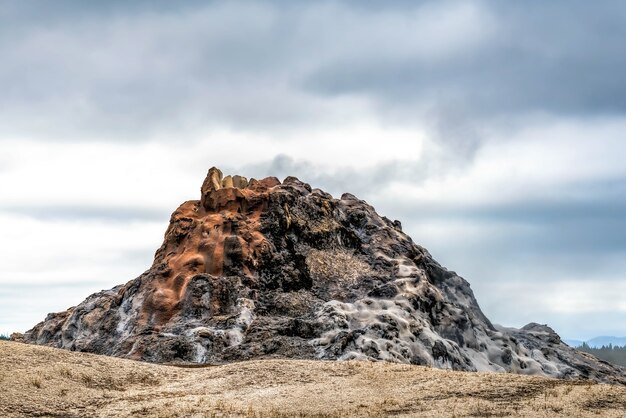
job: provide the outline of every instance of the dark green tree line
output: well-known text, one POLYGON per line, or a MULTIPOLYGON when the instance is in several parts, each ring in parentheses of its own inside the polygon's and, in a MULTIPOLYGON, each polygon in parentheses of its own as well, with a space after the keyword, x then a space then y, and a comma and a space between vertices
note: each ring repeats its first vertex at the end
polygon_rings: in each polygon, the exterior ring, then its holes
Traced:
POLYGON ((591 347, 584 342, 583 345, 577 349, 591 354, 602 360, 608 361, 608 362, 619 365, 626 366, 626 346, 622 347, 618 346, 613 346, 611 343, 607 346, 603 346, 599 348, 595 348, 591 347))

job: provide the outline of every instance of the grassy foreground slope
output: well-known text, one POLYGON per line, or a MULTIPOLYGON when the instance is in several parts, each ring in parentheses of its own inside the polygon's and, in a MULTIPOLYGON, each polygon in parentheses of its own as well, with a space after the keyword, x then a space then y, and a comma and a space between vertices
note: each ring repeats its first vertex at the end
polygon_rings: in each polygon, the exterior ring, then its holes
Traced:
POLYGON ((517 375, 456 372, 414 366, 384 363, 283 360, 263 360, 200 368, 183 368, 142 363, 121 359, 10 342, 0 341, 0 416, 108 417, 112 416, 209 417, 218 416, 269 417, 306 416, 326 417, 345 416, 417 416, 450 417, 477 416, 560 416, 564 417, 591 416, 622 417, 626 415, 626 387, 562 381, 517 375))

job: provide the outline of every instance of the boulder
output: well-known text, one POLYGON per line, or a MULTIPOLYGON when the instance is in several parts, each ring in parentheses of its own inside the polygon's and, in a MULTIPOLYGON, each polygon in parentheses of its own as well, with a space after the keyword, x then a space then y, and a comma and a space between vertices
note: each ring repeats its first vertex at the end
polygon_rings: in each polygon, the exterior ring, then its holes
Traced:
POLYGON ((233 180, 233 178, 229 175, 227 176, 225 176, 222 180, 222 187, 225 188, 230 188, 234 187, 233 180))
POLYGON ((239 175, 235 175, 234 177, 233 175, 233 183, 234 187, 239 188, 245 188, 248 186, 248 182, 247 178, 239 175))

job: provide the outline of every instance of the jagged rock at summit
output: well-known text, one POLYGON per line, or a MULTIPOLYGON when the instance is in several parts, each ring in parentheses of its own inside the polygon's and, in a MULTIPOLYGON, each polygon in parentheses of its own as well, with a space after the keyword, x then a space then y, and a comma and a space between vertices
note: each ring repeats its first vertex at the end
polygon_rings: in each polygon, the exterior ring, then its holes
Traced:
POLYGON ((569 378, 581 378, 626 384, 625 370, 570 348, 549 327, 532 323, 520 329, 496 327, 484 316, 466 280, 439 265, 427 251, 402 232, 400 223, 378 215, 372 206, 348 193, 338 199, 291 176, 280 182, 275 176, 259 180, 236 176, 224 176, 218 168, 211 168, 202 186, 200 200, 185 201, 173 214, 162 245, 156 252, 153 265, 139 277, 124 284, 90 296, 78 306, 51 315, 22 336, 25 342, 155 362, 217 363, 265 357, 281 357, 307 359, 363 359, 382 360, 470 371, 496 371, 569 378))

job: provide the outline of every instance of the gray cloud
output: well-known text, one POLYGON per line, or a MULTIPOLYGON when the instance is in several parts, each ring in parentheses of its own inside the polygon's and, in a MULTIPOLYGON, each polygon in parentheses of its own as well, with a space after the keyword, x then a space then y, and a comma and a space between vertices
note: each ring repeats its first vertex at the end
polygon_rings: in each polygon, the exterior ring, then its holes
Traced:
POLYGON ((428 161, 401 161, 393 160, 371 166, 364 170, 348 167, 339 167, 329 172, 310 161, 302 160, 297 160, 287 155, 280 154, 270 160, 239 167, 227 168, 228 172, 236 172, 249 173, 258 178, 269 176, 278 176, 281 180, 288 176, 295 176, 315 187, 320 188, 338 198, 346 191, 364 198, 377 190, 383 189, 395 180, 410 178, 417 184, 429 177, 434 177, 438 174, 435 167, 431 169, 428 161))
POLYGON ((450 141, 450 148, 462 155, 472 156, 487 126, 492 126, 499 117, 538 112, 561 114, 623 114, 626 108, 626 56, 623 44, 626 7, 620 2, 601 2, 591 7, 583 1, 535 2, 506 6, 497 1, 386 2, 384 7, 374 2, 330 2, 298 4, 278 1, 254 3, 156 2, 102 2, 76 7, 76 2, 2 2, 0 49, 4 61, 0 73, 1 99, 0 136, 42 134, 48 138, 105 139, 150 139, 167 131, 182 141, 192 132, 220 125, 270 130, 340 120, 351 112, 338 110, 334 103, 347 95, 366 98, 376 110, 377 117, 397 123, 429 126, 440 141, 450 141))
POLYGON ((31 205, 29 206, 0 206, 0 212, 22 216, 26 216, 45 221, 66 220, 72 221, 77 220, 117 222, 144 221, 157 221, 166 222, 169 218, 169 212, 153 208, 125 207, 78 206, 49 206, 31 205))
POLYGON ((513 201, 503 200, 493 203, 476 200, 466 204, 426 203, 404 199, 400 202, 385 202, 381 209, 391 216, 407 220, 406 227, 411 230, 419 243, 422 228, 434 223, 438 224, 465 225, 484 232, 469 236, 458 235, 458 241, 451 237, 432 244, 443 253, 454 252, 455 256, 446 258, 450 260, 465 258, 468 252, 480 260, 487 255, 494 264, 510 265, 513 259, 523 264, 529 257, 537 260, 537 272, 552 269, 553 273, 581 277, 579 273, 585 271, 592 277, 601 269, 605 269, 601 276, 622 281, 621 275, 614 273, 626 267, 624 262, 619 267, 611 263, 605 263, 606 259, 623 258, 626 254, 626 220, 623 215, 626 211, 626 179, 605 179, 571 184, 569 188, 561 186, 558 194, 540 197, 532 195, 532 191, 524 193, 520 192, 513 201))
MULTIPOLYGON (((277 121, 279 111, 264 104, 282 94, 277 78, 267 78, 269 71, 280 77, 272 63, 281 60, 274 56, 286 53, 275 21, 275 11, 267 6, 250 4, 208 5, 195 9, 184 7, 172 14, 146 7, 120 14, 111 11, 103 17, 98 13, 85 13, 79 17, 54 14, 47 19, 39 15, 35 24, 27 20, 8 26, 17 32, 0 45, 5 64, 0 71, 0 84, 3 88, 2 106, 6 120, 2 131, 5 135, 37 132, 50 137, 90 139, 127 139, 131 137, 149 139, 156 133, 167 129, 178 132, 183 138, 186 129, 196 128, 205 123, 224 123, 241 122, 249 124, 277 121), (276 54, 264 46, 276 43, 276 54)), ((285 120, 298 116, 286 111, 289 107, 283 106, 285 120)), ((278 102, 296 100, 291 93, 278 102)))
MULTIPOLYGON (((595 113, 623 113, 626 109, 626 57, 623 39, 626 34, 626 28, 621 24, 626 16, 626 8, 622 2, 604 2, 591 7, 584 1, 531 2, 515 5, 493 2, 473 2, 484 7, 481 11, 487 15, 494 26, 487 39, 463 52, 433 60, 431 56, 421 56, 418 48, 401 56, 380 60, 378 50, 354 63, 347 59, 324 63, 305 83, 308 88, 331 95, 349 93, 360 93, 375 96, 386 107, 414 110, 411 105, 458 109, 462 109, 473 116, 488 116, 536 111, 582 114, 595 113)), ((413 34, 418 36, 420 28, 415 26, 413 34)))
MULTIPOLYGON (((511 310, 511 299, 488 293, 494 282, 546 282, 563 279, 618 282, 626 250, 626 194, 624 177, 606 178, 583 183, 547 185, 539 197, 521 189, 515 201, 484 202, 477 198, 468 206, 410 201, 406 195, 393 199, 376 192, 406 178, 417 184, 442 177, 468 166, 486 140, 507 141, 507 134, 549 119, 594 120, 626 118, 626 5, 619 1, 527 1, 518 3, 493 1, 292 2, 110 1, 105 2, 47 1, 12 2, 0 0, 0 139, 29 138, 39 141, 163 141, 178 147, 220 128, 263 133, 296 132, 294 136, 277 135, 276 148, 253 163, 221 168, 254 177, 294 175, 337 196, 346 191, 372 202, 383 215, 401 220, 415 241, 428 247, 438 259, 476 284, 481 302, 497 321, 509 324, 527 317, 522 304, 511 310), (426 149, 418 161, 385 161, 363 169, 337 166, 325 173, 317 161, 298 160, 280 152, 280 142, 305 134, 310 127, 331 127, 362 119, 389 126, 422 130, 443 150, 426 149), (459 225, 459 232, 444 233, 447 225, 459 225)), ((79 220, 104 222, 167 221, 170 210, 136 207, 15 205, 0 210, 52 222, 79 220)), ((577 319, 552 316, 574 338, 577 319)), ((12 170, 21 163, 0 156, 0 172, 12 170)), ((215 141, 216 147, 231 147, 235 156, 238 145, 215 141)), ((143 247, 128 257, 147 257, 143 247)), ((620 329, 613 319, 604 328, 620 329)))

